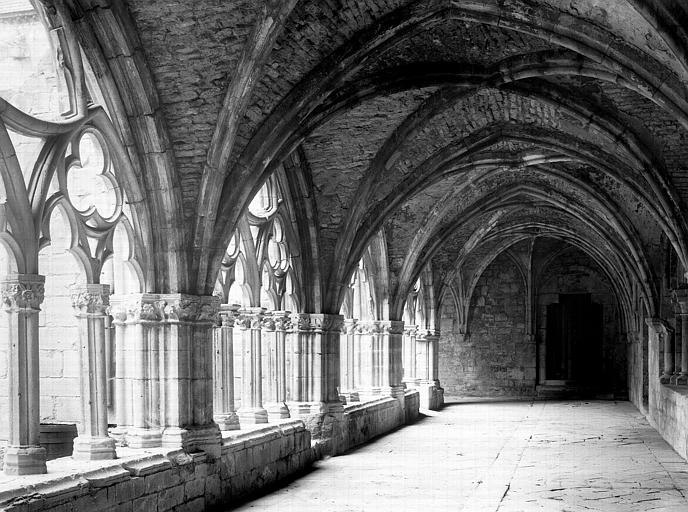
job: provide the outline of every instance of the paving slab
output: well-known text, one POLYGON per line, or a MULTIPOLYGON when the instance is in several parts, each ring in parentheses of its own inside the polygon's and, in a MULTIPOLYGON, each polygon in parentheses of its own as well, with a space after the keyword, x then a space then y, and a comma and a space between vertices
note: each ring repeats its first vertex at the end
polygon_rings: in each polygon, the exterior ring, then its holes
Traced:
POLYGON ((630 403, 606 401, 568 401, 502 402, 472 400, 468 402, 451 402, 440 412, 429 412, 417 423, 398 430, 344 455, 317 462, 312 471, 268 494, 229 510, 280 512, 364 511, 483 512, 578 512, 688 511, 688 464, 679 457, 630 403))

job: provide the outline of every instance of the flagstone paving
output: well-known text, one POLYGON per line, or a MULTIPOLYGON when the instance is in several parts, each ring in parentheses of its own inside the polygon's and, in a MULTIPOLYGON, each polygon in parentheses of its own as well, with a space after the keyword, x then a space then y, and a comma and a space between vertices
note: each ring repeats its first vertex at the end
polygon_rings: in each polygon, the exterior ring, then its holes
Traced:
POLYGON ((507 512, 532 511, 561 512, 618 511, 688 512, 688 464, 666 443, 629 402, 591 401, 548 402, 452 402, 439 412, 431 412, 416 424, 405 427, 345 455, 317 462, 311 472, 271 493, 246 503, 237 509, 286 512, 333 511, 424 511, 507 512))

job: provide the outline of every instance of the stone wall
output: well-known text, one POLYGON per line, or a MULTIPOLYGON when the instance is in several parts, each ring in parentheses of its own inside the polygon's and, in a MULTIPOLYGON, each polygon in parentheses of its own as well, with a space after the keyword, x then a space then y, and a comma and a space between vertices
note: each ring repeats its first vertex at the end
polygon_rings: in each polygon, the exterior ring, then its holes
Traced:
MULTIPOLYGON (((48 462, 48 474, 22 478, 0 478, 0 509, 9 512, 27 512, 34 509, 55 512, 100 510, 130 512, 204 511, 215 506, 228 507, 249 494, 306 468, 321 455, 322 443, 311 443, 311 435, 302 420, 285 420, 277 424, 252 427, 245 431, 233 433, 224 439, 220 458, 211 460, 205 452, 189 453, 159 449, 139 450, 118 447, 119 460, 93 462, 87 467, 67 457, 48 462)), ((404 397, 404 410, 399 400, 389 397, 347 406, 343 415, 343 427, 347 448, 355 447, 418 418, 419 395, 417 391, 407 391, 404 397)))
POLYGON ((673 448, 683 457, 688 459, 688 389, 684 387, 669 386, 661 384, 659 380, 660 370, 660 361, 661 353, 657 337, 650 334, 648 343, 649 399, 649 420, 652 425, 673 448))
POLYGON ((526 301, 523 280, 515 264, 503 253, 490 264, 479 279, 471 301, 467 333, 459 333, 460 328, 453 301, 445 301, 442 310, 439 368, 441 382, 447 396, 494 395, 532 395, 535 390, 535 345, 525 337, 525 307, 526 301))
POLYGON ((247 494, 307 467, 314 459, 309 433, 299 420, 268 426, 236 435, 224 441, 220 458, 212 460, 204 453, 189 454, 181 452, 149 451, 146 457, 124 457, 95 469, 75 475, 66 473, 58 467, 60 463, 68 468, 70 459, 60 459, 48 464, 49 472, 55 474, 32 486, 25 478, 22 486, 0 485, 0 508, 9 512, 25 512, 29 510, 42 510, 53 512, 72 510, 145 511, 202 511, 219 504, 227 505, 247 494))

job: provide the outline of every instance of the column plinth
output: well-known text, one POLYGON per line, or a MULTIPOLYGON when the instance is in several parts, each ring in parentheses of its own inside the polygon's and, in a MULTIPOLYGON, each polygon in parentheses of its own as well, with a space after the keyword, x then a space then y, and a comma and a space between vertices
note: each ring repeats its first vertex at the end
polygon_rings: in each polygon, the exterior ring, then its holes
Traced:
POLYGON ((45 276, 30 274, 15 274, 0 283, 0 291, 4 308, 7 315, 8 367, 9 435, 3 463, 4 472, 8 475, 21 475, 46 473, 46 450, 39 445, 40 418, 39 337, 38 317, 45 290, 45 276))

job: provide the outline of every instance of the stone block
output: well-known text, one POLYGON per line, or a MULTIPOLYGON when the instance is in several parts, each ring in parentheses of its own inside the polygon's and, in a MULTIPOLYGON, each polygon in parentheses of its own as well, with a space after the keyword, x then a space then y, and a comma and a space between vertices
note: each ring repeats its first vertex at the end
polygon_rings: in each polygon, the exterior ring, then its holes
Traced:
POLYGON ((185 493, 185 500, 188 501, 203 495, 205 491, 205 478, 197 478, 187 482, 186 481, 184 495, 185 493))
POLYGON ((133 501, 133 512, 154 512, 158 511, 158 494, 151 494, 138 498, 133 501))
POLYGON ((185 492, 185 485, 181 484, 163 490, 158 493, 158 512, 164 512, 172 509, 178 505, 184 502, 185 492))

